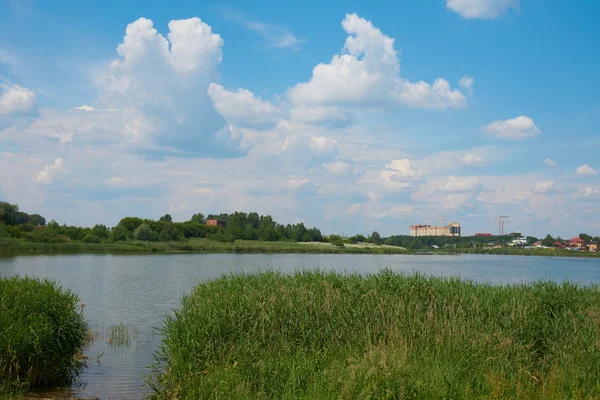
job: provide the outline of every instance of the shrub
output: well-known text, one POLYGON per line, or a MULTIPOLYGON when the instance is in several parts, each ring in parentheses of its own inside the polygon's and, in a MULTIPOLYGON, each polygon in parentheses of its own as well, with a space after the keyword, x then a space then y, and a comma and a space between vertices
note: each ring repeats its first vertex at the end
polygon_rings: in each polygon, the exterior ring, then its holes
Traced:
POLYGON ((148 224, 144 223, 142 224, 136 228, 133 235, 135 240, 147 241, 152 240, 153 240, 156 235, 155 233, 153 236, 153 232, 148 224))
POLYGON ((26 390, 32 388, 68 384, 84 365, 83 361, 77 356, 84 344, 87 331, 87 325, 82 314, 78 297, 69 290, 63 289, 55 283, 47 280, 14 277, 0 279, 0 394, 3 390, 26 390))
POLYGON ((233 235, 229 234, 225 234, 221 232, 217 232, 219 233, 209 234, 207 235, 207 239, 215 241, 225 243, 231 243, 235 242, 235 238, 233 235))
POLYGON ((85 236, 84 236, 81 241, 84 243, 100 243, 101 241, 101 239, 99 237, 89 234, 85 236))
POLYGON ((8 234, 9 237, 17 238, 21 238, 23 237, 23 233, 19 228, 18 226, 6 226, 6 228, 5 229, 8 234))

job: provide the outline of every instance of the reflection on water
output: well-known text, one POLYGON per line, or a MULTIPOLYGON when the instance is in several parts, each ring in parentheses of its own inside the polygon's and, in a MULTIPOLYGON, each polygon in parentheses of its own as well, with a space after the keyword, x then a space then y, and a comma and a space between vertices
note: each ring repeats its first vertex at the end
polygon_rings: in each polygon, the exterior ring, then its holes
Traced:
POLYGON ((177 254, 173 255, 78 255, 22 256, 0 259, 0 276, 25 275, 55 279, 78 294, 86 306, 84 312, 91 329, 85 354, 89 364, 73 387, 30 395, 42 398, 97 397, 103 399, 140 399, 148 391, 143 385, 143 375, 151 371, 147 367, 153 363, 153 353, 160 341, 156 328, 160 327, 163 317, 179 305, 181 297, 189 292, 198 283, 230 273, 275 270, 286 272, 305 269, 329 269, 346 272, 374 273, 383 268, 408 272, 419 271, 426 274, 441 276, 455 276, 494 284, 523 283, 541 280, 562 281, 566 279, 583 284, 600 283, 600 258, 590 259, 550 257, 494 256, 479 255, 465 256, 351 255, 308 255, 177 254))

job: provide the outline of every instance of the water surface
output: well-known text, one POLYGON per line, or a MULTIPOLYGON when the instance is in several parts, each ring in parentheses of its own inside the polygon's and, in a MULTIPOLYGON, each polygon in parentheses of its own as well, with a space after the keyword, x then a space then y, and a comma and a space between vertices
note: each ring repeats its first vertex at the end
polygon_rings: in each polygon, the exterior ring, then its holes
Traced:
MULTIPOLYGON (((334 270, 346 272, 374 273, 383 268, 410 272, 415 271, 438 276, 457 276, 491 284, 526 283, 541 280, 570 281, 582 284, 600 283, 600 258, 573 258, 477 255, 445 256, 373 255, 324 255, 304 254, 278 255, 222 254, 178 254, 174 255, 60 255, 20 256, 0 259, 0 276, 25 275, 54 279, 80 296, 85 306, 85 316, 97 336, 86 351, 89 361, 76 386, 55 391, 51 395, 62 396, 98 397, 102 399, 140 399, 148 391, 143 386, 143 376, 150 371, 146 368, 153 363, 153 353, 161 339, 156 332, 164 317, 180 304, 180 299, 198 283, 230 273, 275 270, 286 272, 308 269, 334 270)), ((47 391, 39 396, 50 395, 47 391)))

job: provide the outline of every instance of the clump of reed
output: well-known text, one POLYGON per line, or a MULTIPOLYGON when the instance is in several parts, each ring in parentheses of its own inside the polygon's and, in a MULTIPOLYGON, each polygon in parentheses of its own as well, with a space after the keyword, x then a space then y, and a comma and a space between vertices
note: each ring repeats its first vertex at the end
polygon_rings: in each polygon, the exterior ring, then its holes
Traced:
POLYGON ((13 278, 0 278, 0 394, 70 383, 85 363, 80 353, 86 340, 87 326, 82 313, 83 308, 78 297, 69 290, 62 288, 52 281, 29 278, 11 277, 13 278))
POLYGON ((201 284, 190 295, 183 298, 182 306, 166 319, 162 328, 163 337, 153 372, 147 379, 156 399, 188 398, 283 399, 430 399, 511 398, 531 399, 600 398, 600 293, 597 286, 581 287, 567 282, 562 284, 543 282, 528 285, 494 286, 457 279, 398 274, 388 271, 366 276, 317 271, 284 275, 272 272, 253 275, 235 275, 201 284))

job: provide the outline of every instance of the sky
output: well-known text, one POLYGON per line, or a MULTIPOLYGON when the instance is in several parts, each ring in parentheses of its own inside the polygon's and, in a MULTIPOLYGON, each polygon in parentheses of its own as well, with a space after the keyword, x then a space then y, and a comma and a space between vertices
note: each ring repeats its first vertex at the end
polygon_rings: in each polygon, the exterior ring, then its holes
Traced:
POLYGON ((90 1, 0 0, 0 200, 18 204, 21 210, 69 224, 90 226, 100 222, 112 227, 125 215, 156 219, 168 212, 177 221, 188 220, 194 213, 255 212, 272 215, 279 223, 299 223, 319 227, 325 234, 408 234, 410 225, 460 222, 463 235, 498 232, 496 215, 510 216, 504 229, 534 236, 600 234, 600 81, 599 26, 593 16, 600 14, 600 3, 533 0, 304 1, 90 1))

